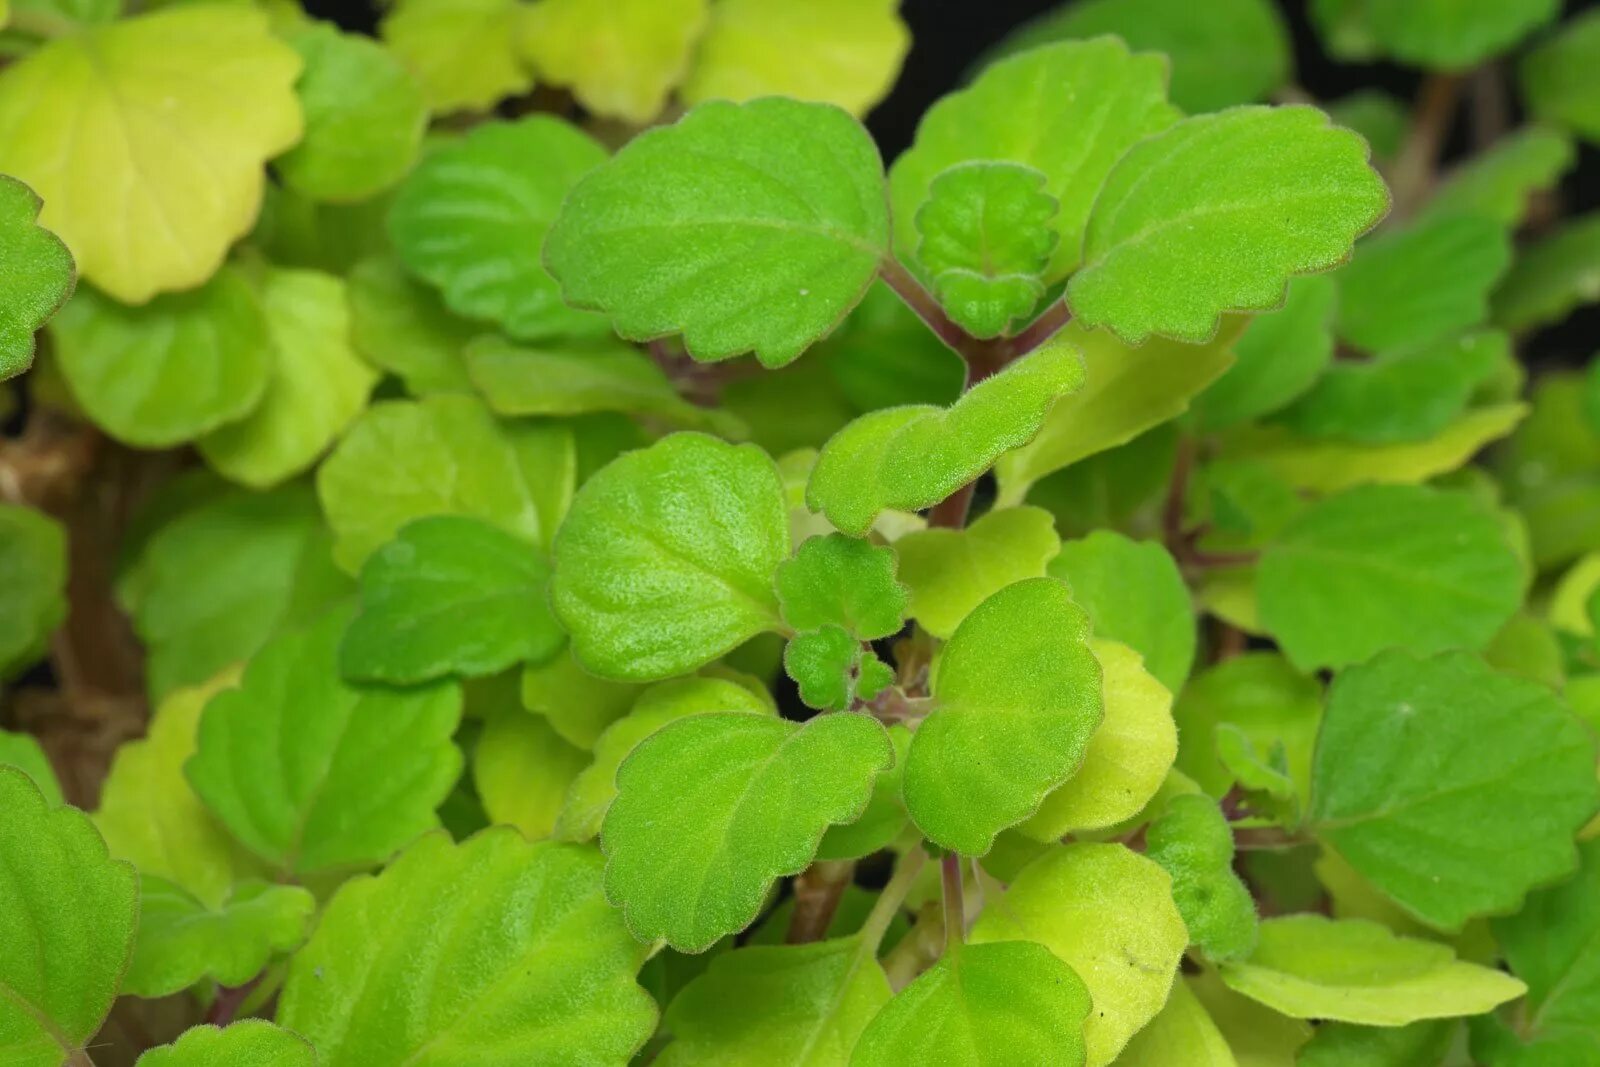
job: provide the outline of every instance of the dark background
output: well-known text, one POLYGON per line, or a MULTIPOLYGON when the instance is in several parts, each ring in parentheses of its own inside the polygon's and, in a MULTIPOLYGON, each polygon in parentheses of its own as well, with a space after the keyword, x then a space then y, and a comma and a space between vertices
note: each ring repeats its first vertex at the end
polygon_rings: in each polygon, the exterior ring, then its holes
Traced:
MULTIPOLYGON (((889 160, 910 143, 920 116, 933 101, 960 85, 979 56, 1021 24, 1062 5, 1062 0, 902 0, 902 14, 912 29, 913 45, 901 76, 890 96, 868 116, 867 124, 889 160)), ((1309 0, 1277 0, 1292 33, 1296 82, 1315 98, 1325 102, 1362 88, 1381 88, 1405 99, 1413 99, 1422 75, 1417 71, 1387 63, 1347 64, 1332 62, 1323 52, 1308 15, 1309 0)), ((1525 360, 1534 364, 1580 364, 1600 350, 1600 308, 1592 305, 1564 323, 1527 339, 1521 349, 1525 360)), ((1600 151, 1584 144, 1577 165, 1562 184, 1561 203, 1566 215, 1600 210, 1600 151)), ((306 0, 306 7, 315 15, 335 20, 348 29, 372 32, 378 7, 370 0, 306 0)), ((1461 156, 1469 147, 1467 124, 1462 120, 1444 148, 1445 161, 1461 156)), ((1567 18, 1600 0, 1566 0, 1567 18)))

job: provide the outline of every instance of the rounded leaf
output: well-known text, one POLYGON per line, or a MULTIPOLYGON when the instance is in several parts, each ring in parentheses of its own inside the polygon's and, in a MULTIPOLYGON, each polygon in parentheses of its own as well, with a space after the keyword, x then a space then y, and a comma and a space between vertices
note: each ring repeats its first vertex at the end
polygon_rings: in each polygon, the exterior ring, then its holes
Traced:
POLYGON ((73 257, 59 237, 36 223, 42 205, 37 195, 20 181, 0 174, 0 381, 24 372, 33 362, 34 335, 70 296, 76 283, 73 257))
POLYGON ((232 1067, 317 1067, 316 1051, 305 1040, 292 1032, 260 1019, 245 1019, 220 1029, 212 1025, 199 1026, 186 1030, 175 1042, 151 1049, 139 1057, 136 1067, 208 1067, 225 1063, 232 1067))

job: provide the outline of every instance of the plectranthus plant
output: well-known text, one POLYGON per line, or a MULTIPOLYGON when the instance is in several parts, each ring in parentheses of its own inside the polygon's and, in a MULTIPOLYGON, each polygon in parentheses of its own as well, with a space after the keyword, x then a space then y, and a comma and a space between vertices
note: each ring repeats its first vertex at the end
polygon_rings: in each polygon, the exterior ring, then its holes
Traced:
POLYGON ((1600 363, 1588 359, 1600 283, 1600 215, 1573 214, 1562 181, 1600 143, 1600 12, 1562 19, 1557 0, 1317 0, 1308 7, 1326 56, 1414 72, 1414 100, 1372 90, 1321 102, 1295 81, 1286 21, 1268 0, 1077 0, 1016 32, 962 74, 889 161, 861 121, 893 85, 911 39, 896 0, 392 0, 371 37, 316 20, 293 4, 0 0, 0 565, 0 1062, 7 1067, 784 1067, 1583 1067, 1600 1063, 1600 363))

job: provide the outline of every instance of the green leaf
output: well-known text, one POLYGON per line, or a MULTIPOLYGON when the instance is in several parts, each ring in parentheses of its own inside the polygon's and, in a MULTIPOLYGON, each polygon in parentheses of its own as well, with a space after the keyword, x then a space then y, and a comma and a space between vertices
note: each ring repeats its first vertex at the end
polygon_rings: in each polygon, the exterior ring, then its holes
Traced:
POLYGON ((1322 1019, 1382 1026, 1401 1026, 1425 1019, 1479 1014, 1523 994, 1524 984, 1501 972, 1457 960, 1449 947, 1438 943, 1395 936, 1379 924, 1360 920, 1331 920, 1324 916, 1305 914, 1270 919, 1261 923, 1259 945, 1248 960, 1223 964, 1221 974, 1228 987, 1293 1018, 1322 1019))
POLYGON ((783 659, 786 672, 797 683, 801 700, 811 707, 826 710, 845 710, 859 700, 870 700, 894 680, 894 672, 856 638, 840 627, 830 624, 818 629, 801 633, 787 643, 783 659))
POLYGON ((1232 346, 1246 323, 1243 317, 1227 320, 1214 338, 1202 345, 1188 345, 1156 337, 1137 347, 1123 342, 1106 330, 1089 330, 1074 321, 1056 335, 1055 344, 1074 347, 1083 353, 1083 386, 1055 404, 1033 440, 997 459, 995 467, 1000 484, 999 501, 1004 504, 1021 503, 1035 482, 1099 452, 1126 444, 1154 427, 1185 412, 1191 400, 1218 379, 1233 363, 1232 346))
POLYGON ((175 1042, 151 1049, 140 1056, 136 1067, 206 1067, 224 1062, 234 1067, 317 1067, 316 1051, 302 1037, 262 1019, 244 1019, 221 1029, 208 1025, 194 1027, 185 1031, 175 1042))
POLYGON ((1360 245, 1352 262, 1336 274, 1339 290, 1337 329, 1341 338, 1368 351, 1381 353, 1432 343, 1487 319, 1489 294, 1510 264, 1512 248, 1505 225, 1480 215, 1435 214, 1405 229, 1389 230, 1360 245))
POLYGON ((336 649, 350 618, 348 611, 332 611, 312 627, 275 638, 250 660, 239 686, 213 697, 201 719, 195 754, 184 767, 195 791, 241 843, 280 871, 298 875, 379 862, 438 822, 434 812, 460 774, 461 756, 450 741, 461 714, 460 690, 452 682, 415 689, 356 688, 339 680, 336 649), (237 766, 255 767, 250 775, 237 774, 237 766))
POLYGON ((461 316, 495 323, 516 339, 539 340, 579 332, 592 335, 603 329, 602 323, 565 305, 539 254, 564 198, 580 177, 605 161, 605 149, 581 130, 551 115, 534 115, 512 123, 485 123, 461 140, 430 152, 395 193, 387 226, 400 260, 412 273, 440 289, 447 306, 461 316))
POLYGON ((891 846, 907 828, 910 820, 905 805, 902 786, 906 756, 913 732, 901 722, 888 726, 889 736, 894 749, 894 765, 878 777, 871 797, 863 814, 853 822, 831 826, 824 834, 817 853, 817 860, 836 860, 859 859, 891 846))
MULTIPOLYGON (((1185 980, 1174 982, 1170 997, 1158 1015, 1132 1038, 1117 1061, 1118 1067, 1239 1067, 1242 1062, 1256 1067, 1274 1067, 1266 1061, 1247 1061, 1236 1057, 1227 1040, 1185 980)), ((1283 1061, 1282 1067, 1292 1067, 1292 1061, 1283 1061)))
POLYGON ((1171 712, 1172 695, 1146 668, 1139 654, 1125 645, 1097 639, 1090 644, 1103 672, 1104 719, 1090 738, 1082 766, 1074 776, 1046 797, 1037 812, 1018 827, 1023 834, 1043 842, 1059 841, 1068 833, 1109 828, 1137 815, 1157 793, 1170 771, 1177 751, 1178 735, 1171 712))
POLYGON ((88 28, 54 39, 0 73, 0 171, 26 181, 45 203, 39 222, 62 237, 84 277, 122 302, 143 303, 159 292, 197 287, 216 272, 233 241, 248 232, 260 206, 266 161, 296 143, 302 132, 301 112, 291 87, 301 66, 295 52, 270 34, 267 17, 248 5, 186 5, 88 28))
POLYGON ((875 945, 858 935, 807 944, 745 947, 715 956, 705 973, 688 984, 671 1003, 662 1025, 674 1038, 655 1062, 662 1067, 681 1067, 713 1062, 728 1067, 760 1067, 780 1063, 808 1067, 849 1063, 858 1038, 892 995, 888 980, 874 956, 875 945))
POLYGON ((984 473, 1000 455, 1033 439, 1057 399, 1078 389, 1084 380, 1083 364, 1076 348, 1064 341, 1051 341, 974 386, 947 409, 921 405, 883 409, 858 418, 834 435, 824 446, 807 485, 806 502, 846 534, 864 536, 881 510, 916 510, 932 506, 984 473))
POLYGON ((393 54, 368 37, 341 33, 329 24, 312 22, 285 35, 305 64, 296 88, 305 116, 305 133, 298 145, 274 162, 275 171, 289 188, 314 200, 359 202, 398 183, 416 160, 427 123, 427 107, 422 88, 393 54))
POLYGON ((1532 113, 1542 119, 1568 127, 1592 142, 1600 142, 1600 78, 1592 59, 1600 45, 1600 16, 1591 11, 1564 24, 1556 35, 1525 55, 1518 66, 1522 89, 1532 113))
POLYGON ((72 255, 57 235, 36 224, 42 201, 21 181, 0 174, 0 262, 5 270, 0 285, 0 381, 20 374, 31 366, 35 349, 34 336, 71 295, 77 279, 72 255))
POLYGON ((1571 838, 1596 809, 1595 745, 1578 721, 1545 686, 1497 673, 1468 653, 1446 653, 1427 660, 1392 651, 1340 674, 1331 689, 1316 750, 1310 818, 1319 838, 1391 899, 1432 927, 1454 930, 1474 915, 1514 911, 1528 890, 1569 874, 1577 863, 1571 838))
POLYGON ((262 401, 273 373, 273 341, 263 306, 247 281, 235 268, 225 268, 200 289, 164 296, 140 307, 127 307, 88 287, 81 287, 50 324, 55 355, 74 399, 100 428, 123 442, 141 448, 162 448, 189 442, 218 427, 244 418, 262 401))
POLYGON ((1521 331, 1558 322, 1580 306, 1600 302, 1600 212, 1593 212, 1568 221, 1558 230, 1522 252, 1493 296, 1494 321, 1509 330, 1521 331))
POLYGON ((305 484, 291 484, 263 494, 229 490, 210 495, 177 513, 150 536, 117 592, 150 656, 146 666, 150 693, 158 698, 178 686, 204 683, 226 667, 248 658, 275 633, 314 618, 325 606, 349 594, 354 585, 332 562, 332 538, 323 525, 313 491, 305 484))
POLYGON ((1597 1009, 1600 1005, 1600 893, 1600 842, 1591 840, 1580 845, 1580 868, 1577 877, 1530 894, 1524 907, 1516 914, 1493 920, 1493 933, 1513 973, 1529 986, 1523 1013, 1525 1034, 1542 1035, 1570 1029, 1586 1031, 1600 1039, 1597 1009))
POLYGON ((1172 902, 1169 876, 1156 864, 1118 844, 1076 844, 1052 849, 1023 869, 1002 895, 987 905, 972 931, 973 944, 1023 940, 1040 941, 1084 980, 1094 1006, 1083 1026, 1088 1067, 1107 1067, 1131 1037, 1157 1015, 1167 1000, 1188 938, 1182 920, 1172 902))
POLYGON ((1452 170, 1429 202, 1426 215, 1467 213, 1482 215, 1509 227, 1520 223, 1527 216, 1533 194, 1551 189, 1575 161, 1575 149, 1569 137, 1546 127, 1528 126, 1495 142, 1488 149, 1452 170))
POLYGON ((917 246, 916 217, 938 175, 957 164, 974 161, 1007 161, 1037 170, 1047 177, 1046 192, 1060 204, 1051 228, 1060 236, 1044 279, 1048 285, 1064 278, 1081 262, 1085 232, 1091 208, 1114 165, 1135 143, 1172 125, 1179 113, 1165 100, 1166 62, 1160 55, 1133 54, 1116 38, 1102 37, 1091 41, 1055 43, 1002 61, 986 68, 971 86, 944 97, 923 115, 913 146, 897 158, 889 174, 897 253, 907 259, 917 246), (1118 121, 1105 120, 1114 111, 1118 121))
POLYGON ((487 521, 547 549, 570 499, 577 476, 573 436, 566 427, 551 423, 496 420, 480 401, 467 396, 441 395, 414 401, 388 401, 372 405, 351 428, 317 472, 318 494, 335 537, 334 558, 347 572, 356 573, 367 558, 413 519, 434 515, 463 515, 487 521))
POLYGON ((659 683, 643 691, 624 716, 608 726, 593 744, 593 761, 579 773, 568 790, 555 829, 557 836, 572 840, 588 840, 599 835, 603 818, 617 794, 616 771, 639 743, 669 723, 688 716, 706 713, 742 713, 773 716, 776 710, 740 684, 722 678, 692 677, 659 683))
POLYGON ((133 956, 124 983, 124 992, 147 998, 170 996, 208 979, 228 988, 244 985, 259 975, 274 956, 293 950, 304 940, 316 908, 316 901, 307 889, 256 881, 241 882, 226 901, 210 907, 170 881, 145 873, 141 875, 139 925, 133 956))
POLYGON ((1288 34, 1281 15, 1268 0, 1218 0, 1202 7, 1176 0, 1088 0, 1061 7, 1017 31, 999 47, 1009 53, 1064 39, 1085 39, 1107 34, 1119 37, 1133 48, 1166 54, 1171 61, 1171 98, 1181 109, 1196 113, 1264 100, 1288 81, 1292 61, 1288 34))
POLYGON ((897 12, 898 0, 720 0, 712 6, 710 22, 697 49, 695 64, 680 94, 690 105, 717 98, 740 100, 772 95, 834 104, 860 117, 888 94, 911 43, 909 31, 897 12))
POLYGON ((909 533, 895 543, 900 575, 910 593, 909 612, 931 635, 948 640, 962 620, 986 598, 1017 581, 1045 576, 1047 563, 1059 552, 1060 544, 1050 512, 1026 506, 991 510, 963 529, 931 529, 909 533))
POLYGON ((1540 25, 1553 21, 1559 14, 1561 0, 1366 0, 1358 10, 1369 32, 1382 51, 1408 64, 1452 71, 1465 70, 1498 53, 1507 50, 1540 25))
MULTIPOLYGON (((1357 90, 1327 104, 1326 109, 1336 124, 1351 128, 1370 143, 1375 158, 1390 162, 1400 153, 1411 124, 1409 105, 1383 89, 1369 88, 1357 90)), ((1319 10, 1318 0, 1312 0, 1312 14, 1315 19, 1319 10)), ((1332 4, 1344 3, 1348 0, 1332 0, 1332 4)))
POLYGON ((1224 311, 1263 310, 1281 305, 1291 276, 1325 270, 1345 260, 1355 239, 1376 224, 1388 208, 1388 192, 1369 164, 1367 144, 1358 136, 1330 125, 1326 115, 1312 107, 1247 107, 1188 119, 1132 148, 1108 177, 1086 228, 1083 266, 1068 283, 1067 300, 1079 319, 1089 326, 1104 325, 1132 344, 1142 343, 1153 333, 1197 344, 1214 336, 1224 311))
POLYGON ((587 112, 645 127, 662 111, 672 87, 681 80, 689 64, 691 51, 707 19, 707 0, 612 0, 599 6, 582 0, 547 0, 526 9, 521 16, 520 48, 543 82, 568 88, 587 112))
POLYGON ((49 758, 36 738, 29 734, 0 730, 0 765, 14 768, 30 778, 43 795, 47 804, 52 807, 60 806, 64 801, 60 784, 49 758))
POLYGON ((344 281, 316 271, 270 269, 260 283, 258 294, 272 353, 266 386, 258 405, 243 419, 210 431, 198 441, 198 448, 211 466, 230 479, 257 488, 267 488, 308 469, 361 412, 379 375, 355 353, 350 343, 350 322, 344 281))
POLYGON ((1496 457, 1494 468, 1504 484, 1507 499, 1518 508, 1528 524, 1532 560, 1541 570, 1566 563, 1600 546, 1600 485, 1593 476, 1600 471, 1600 434, 1587 416, 1586 384, 1577 374, 1553 372, 1541 375, 1531 388, 1532 411, 1496 457))
POLYGON ((770 98, 741 105, 718 101, 700 105, 673 126, 651 129, 575 186, 547 238, 545 257, 569 304, 608 314, 618 334, 633 341, 681 333, 690 356, 701 361, 721 360, 752 350, 765 367, 782 367, 837 325, 875 279, 888 243, 888 223, 878 152, 860 125, 835 107, 770 98))
POLYGON ((538 551, 520 539, 482 521, 461 516, 439 516, 417 520, 402 528, 396 539, 369 557, 360 575, 362 608, 340 644, 339 665, 345 678, 407 685, 453 674, 471 678, 495 674, 519 662, 547 660, 563 647, 566 638, 545 600, 550 565, 538 551))
POLYGON ((404 1062, 419 1067, 484 1067, 499 1063, 624 1063, 653 1032, 657 1013, 649 997, 633 980, 644 955, 602 893, 601 858, 589 847, 527 842, 515 830, 495 827, 457 846, 438 834, 422 838, 378 876, 346 882, 328 905, 309 944, 294 957, 280 1000, 278 1019, 317 1047, 319 1067, 363 1067, 404 1062))
POLYGON ((1206 430, 1216 430, 1243 423, 1276 411, 1311 389, 1333 359, 1334 345, 1332 326, 1337 290, 1332 278, 1313 275, 1291 280, 1284 307, 1253 318, 1232 347, 1237 361, 1193 401, 1199 427, 1206 430))
POLYGON ((413 396, 441 392, 469 392, 473 388, 462 356, 467 343, 481 333, 481 327, 452 316, 433 289, 409 278, 396 260, 382 256, 362 260, 352 269, 348 281, 350 340, 356 351, 372 365, 399 376, 413 396))
POLYGON ((920 238, 916 250, 916 261, 931 280, 933 292, 953 321, 978 338, 992 338, 1003 332, 1012 320, 1030 314, 1044 293, 1043 275, 1060 237, 1050 225, 1059 205, 1044 189, 1047 179, 1040 171, 1016 163, 977 161, 957 164, 933 177, 927 199, 917 211, 915 225, 920 238))
POLYGON ((1086 1054, 1084 1024, 1092 1009, 1089 991, 1077 974, 1043 945, 1027 941, 1000 941, 964 947, 921 975, 879 1012, 863 1035, 849 1062, 855 1067, 932 1062, 969 1067, 996 1062, 1082 1064, 1086 1054))
POLYGON ((392 254, 384 230, 384 218, 388 203, 387 195, 352 204, 322 203, 303 197, 274 182, 267 184, 260 215, 248 239, 276 265, 344 274, 364 258, 392 254))
POLYGON ((605 817, 601 843, 607 854, 606 894, 622 907, 629 928, 642 940, 664 939, 678 951, 701 952, 723 936, 743 929, 755 919, 775 879, 801 871, 812 859, 828 825, 852 822, 864 812, 875 778, 892 764, 893 752, 884 728, 864 713, 824 715, 801 725, 771 717, 737 713, 711 713, 679 718, 640 743, 617 773, 618 794, 605 817))
POLYGON ((960 356, 944 344, 893 290, 882 282, 872 285, 861 303, 849 314, 839 328, 820 344, 817 351, 840 390, 856 410, 863 412, 907 403, 951 404, 960 394, 965 384, 966 366, 960 356))
POLYGON ((1194 676, 1178 698, 1174 710, 1180 738, 1177 768, 1195 780, 1210 796, 1221 798, 1233 787, 1236 775, 1219 757, 1220 731, 1229 726, 1256 747, 1268 750, 1282 748, 1287 774, 1298 786, 1302 797, 1309 795, 1312 755, 1321 714, 1323 692, 1318 681, 1295 670, 1281 655, 1271 652, 1249 652, 1220 662, 1194 676))
POLYGON ((43 656, 53 631, 66 619, 67 543, 64 527, 43 513, 21 505, 0 504, 0 676, 11 676, 43 656))
POLYGON ((54 1067, 72 1058, 98 1030, 112 1004, 131 951, 137 912, 136 875, 131 865, 112 860, 88 817, 73 807, 50 805, 30 779, 15 768, 0 767, 0 851, 9 875, 0 885, 0 943, 9 947, 0 957, 0 1054, 17 1067, 54 1067))
POLYGON ((378 26, 381 40, 413 74, 422 87, 430 108, 436 113, 488 110, 503 97, 525 92, 534 81, 520 59, 516 32, 524 12, 517 0, 396 0, 378 26))
POLYGON ((1497 518, 1486 505, 1466 493, 1415 486, 1365 486, 1326 499, 1305 510, 1261 557, 1258 586, 1261 621, 1301 669, 1357 663, 1386 648, 1402 648, 1422 654, 1453 648, 1483 649, 1521 604, 1525 573, 1497 518))
POLYGON ((1083 539, 1064 543, 1048 569, 1050 575, 1069 584, 1073 599, 1090 614, 1096 636, 1124 643, 1142 656, 1148 670, 1173 694, 1181 690, 1194 660, 1196 641, 1194 610, 1187 587, 1172 557, 1159 542, 1132 540, 1112 530, 1100 530, 1083 539))
POLYGON ((809 538, 799 546, 792 558, 777 566, 775 587, 785 621, 799 631, 814 630, 831 625, 840 627, 862 640, 873 640, 890 636, 900 630, 906 613, 907 591, 896 579, 896 550, 840 534, 809 538))
POLYGON ((493 715, 474 748, 472 764, 473 780, 478 795, 491 822, 513 824, 530 840, 552 836, 568 789, 588 762, 587 753, 563 739, 544 718, 515 707, 493 715))
POLYGON ((1171 797, 1163 813, 1149 824, 1146 833, 1146 855, 1170 873, 1174 900, 1193 944, 1210 960, 1232 960, 1249 955, 1257 944, 1258 923, 1255 903, 1249 890, 1233 870, 1235 848, 1232 831, 1213 798, 1195 794, 1171 797))
POLYGON ((936 708, 917 729, 907 759, 903 790, 910 815, 927 838, 942 847, 973 856, 987 854, 997 833, 1034 815, 1044 798, 1078 771, 1103 714, 1102 669, 1089 645, 1090 621, 1061 581, 1038 577, 1010 585, 989 597, 966 617, 942 652, 932 687, 936 708))
POLYGON ((544 717, 561 737, 581 748, 590 749, 605 729, 626 714, 640 693, 640 686, 601 679, 584 671, 571 654, 570 649, 544 662, 525 666, 520 681, 520 696, 523 707, 544 717))
POLYGON ((600 412, 620 412, 655 416, 675 425, 690 426, 712 423, 718 413, 696 407, 679 396, 666 374, 649 357, 631 345, 612 340, 593 343, 518 345, 496 336, 481 336, 466 346, 463 353, 469 378, 491 408, 501 415, 571 416, 600 412))
POLYGON ((1300 1055, 1297 1067, 1415 1067, 1438 1067, 1444 1060, 1456 1035, 1457 1026, 1448 1020, 1430 1020, 1399 1027, 1369 1027, 1336 1022, 1319 1025, 1313 1038, 1300 1055))
POLYGON ((774 571, 789 554, 789 536, 782 487, 771 459, 756 446, 734 446, 702 434, 678 433, 614 461, 591 478, 579 492, 554 544, 555 574, 550 595, 557 614, 571 634, 575 655, 586 669, 611 680, 648 681, 686 673, 718 657, 757 634, 780 627, 777 598, 771 589, 774 571))

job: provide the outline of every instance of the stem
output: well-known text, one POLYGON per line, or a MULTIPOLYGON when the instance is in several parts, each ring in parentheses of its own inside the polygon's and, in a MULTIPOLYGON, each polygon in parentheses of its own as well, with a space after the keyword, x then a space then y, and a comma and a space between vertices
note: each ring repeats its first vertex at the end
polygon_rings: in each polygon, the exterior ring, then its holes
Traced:
POLYGON ((883 889, 859 932, 864 950, 875 954, 886 932, 903 905, 911 887, 927 860, 927 855, 920 843, 903 855, 896 865, 893 875, 883 889))
POLYGON ((964 485, 931 509, 928 514, 929 527, 941 527, 951 529, 960 529, 965 526, 976 486, 976 480, 964 485))
POLYGON ((95 1067, 94 1062, 86 1049, 74 1049, 68 1056, 62 1067, 95 1067))
POLYGON ((962 862, 959 853, 946 852, 941 861, 942 893, 945 937, 944 954, 952 958, 958 955, 965 936, 965 909, 963 893, 962 862))
POLYGON ((1258 827, 1240 827, 1233 830, 1236 848, 1241 851, 1282 850, 1295 847, 1306 842, 1305 837, 1276 826, 1262 826, 1258 827))
POLYGON ((208 1024, 224 1027, 230 1023, 249 996, 254 987, 260 980, 259 976, 239 986, 233 987, 219 987, 205 1020, 208 1024))
POLYGON ((1051 338, 1071 321, 1072 315, 1064 300, 1058 300, 1024 329, 1007 340, 1007 349, 1013 358, 1018 358, 1039 347, 1051 338))
POLYGON ((799 944, 822 940, 826 935, 836 913, 844 890, 853 880, 855 861, 817 861, 798 876, 793 883, 796 903, 786 937, 788 944, 799 944))
POLYGON ((944 942, 943 924, 936 905, 930 901, 920 909, 911 929, 881 961, 892 990, 898 992, 906 987, 920 974, 937 961, 944 942))
POLYGON ((1184 524, 1188 490, 1196 457, 1197 446, 1193 436, 1183 435, 1178 441, 1173 470, 1162 512, 1162 526, 1165 543, 1174 556, 1182 561, 1188 547, 1184 524))
POLYGON ((945 344, 958 353, 971 365, 975 357, 983 358, 979 350, 983 343, 974 338, 947 316, 932 294, 892 255, 885 258, 881 268, 881 277, 945 344))
POLYGON ((1394 202, 1393 216, 1397 219, 1405 218, 1426 195, 1432 183, 1440 150, 1454 116, 1462 85, 1461 75, 1438 72, 1425 80, 1420 91, 1411 131, 1394 165, 1391 180, 1394 202))
POLYGON ((1511 127, 1511 117, 1504 68, 1500 62, 1489 62, 1472 74, 1469 86, 1471 101, 1471 127, 1474 146, 1481 151, 1497 140, 1511 127))

